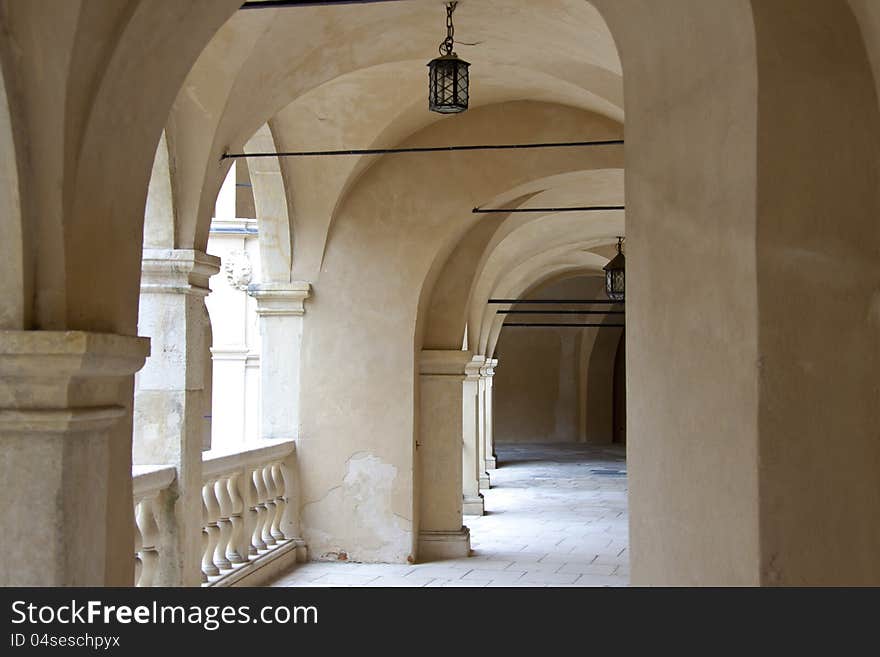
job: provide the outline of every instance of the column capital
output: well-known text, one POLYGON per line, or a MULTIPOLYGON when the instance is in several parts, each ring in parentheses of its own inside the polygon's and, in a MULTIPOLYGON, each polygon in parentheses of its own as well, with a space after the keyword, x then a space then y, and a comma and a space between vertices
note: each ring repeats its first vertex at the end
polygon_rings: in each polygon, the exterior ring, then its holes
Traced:
POLYGON ((257 314, 262 317, 277 316, 301 316, 305 314, 305 302, 311 295, 311 284, 304 281, 294 281, 289 283, 264 283, 252 284, 248 286, 248 294, 257 300, 257 314))
POLYGON ((10 424, 25 427, 49 429, 105 421, 114 421, 122 416, 122 408, 117 406, 117 393, 115 387, 105 385, 106 378, 131 376, 142 367, 150 351, 150 339, 79 331, 0 331, 0 411, 4 430, 10 429, 10 424))
MULTIPOLYGON (((150 352, 150 338, 80 331, 32 331, 2 330, 0 334, 0 391, 4 391, 16 381, 54 381, 82 378, 118 377, 132 375, 141 368, 150 352)), ((0 392, 0 406, 5 401, 0 392)))
POLYGON ((221 258, 197 250, 189 249, 158 249, 144 248, 142 258, 142 268, 141 289, 142 293, 167 293, 206 296, 209 292, 208 279, 220 271, 221 258))
POLYGON ((467 365, 465 371, 467 380, 478 380, 481 378, 483 369, 486 361, 485 357, 481 355, 474 355, 467 365))
POLYGON ((498 359, 486 359, 483 365, 480 370, 480 375, 485 378, 493 378, 495 371, 495 367, 498 363, 498 359))

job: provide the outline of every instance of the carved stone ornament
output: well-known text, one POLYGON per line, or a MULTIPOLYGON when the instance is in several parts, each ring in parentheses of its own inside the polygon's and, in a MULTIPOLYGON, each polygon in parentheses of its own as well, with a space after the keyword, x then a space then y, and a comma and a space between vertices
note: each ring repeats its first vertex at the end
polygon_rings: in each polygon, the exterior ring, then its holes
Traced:
POLYGON ((246 291, 252 277, 252 266, 249 255, 243 251, 232 251, 224 260, 224 268, 228 282, 232 287, 242 291, 246 291))

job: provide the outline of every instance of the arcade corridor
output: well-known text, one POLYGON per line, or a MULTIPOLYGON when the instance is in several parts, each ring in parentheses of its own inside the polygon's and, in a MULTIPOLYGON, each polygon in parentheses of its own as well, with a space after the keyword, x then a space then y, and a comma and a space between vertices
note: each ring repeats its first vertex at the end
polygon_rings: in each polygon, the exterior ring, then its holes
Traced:
POLYGON ((366 564, 334 562, 315 562, 299 565, 276 581, 274 586, 529 586, 626 586, 629 580, 626 497, 625 455, 620 446, 598 447, 556 443, 557 444, 497 445, 499 469, 492 471, 492 489, 484 492, 487 515, 480 517, 465 517, 465 524, 471 529, 473 556, 467 559, 454 559, 415 565, 366 564))

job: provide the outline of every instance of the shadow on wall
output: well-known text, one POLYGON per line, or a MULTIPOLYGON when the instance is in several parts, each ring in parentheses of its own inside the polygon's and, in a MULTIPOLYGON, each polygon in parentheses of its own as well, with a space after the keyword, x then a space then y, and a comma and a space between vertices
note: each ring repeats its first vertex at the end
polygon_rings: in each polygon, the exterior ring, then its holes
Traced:
MULTIPOLYGON (((625 395, 619 392, 625 388, 624 360, 618 368, 616 361, 622 357, 621 346, 623 330, 618 328, 505 328, 500 336, 496 352, 499 362, 495 378, 495 440, 500 443, 528 443, 543 442, 607 444, 625 441, 625 395)), ((598 299, 604 297, 604 282, 599 276, 579 276, 553 283, 528 297, 535 299, 598 299)), ((591 323, 582 316, 536 315, 529 318, 536 322, 552 322, 591 323)), ((619 324, 621 315, 591 316, 591 320, 619 324)))

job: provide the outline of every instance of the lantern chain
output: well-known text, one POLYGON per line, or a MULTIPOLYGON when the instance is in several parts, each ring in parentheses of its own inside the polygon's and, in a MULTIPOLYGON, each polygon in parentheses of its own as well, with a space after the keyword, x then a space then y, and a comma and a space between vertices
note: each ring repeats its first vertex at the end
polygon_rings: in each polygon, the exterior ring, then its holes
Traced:
POLYGON ((453 53, 454 45, 454 34, 453 13, 457 5, 456 1, 447 3, 446 9, 447 13, 446 25, 447 27, 447 35, 445 39, 441 44, 439 50, 442 55, 449 55, 453 53))

